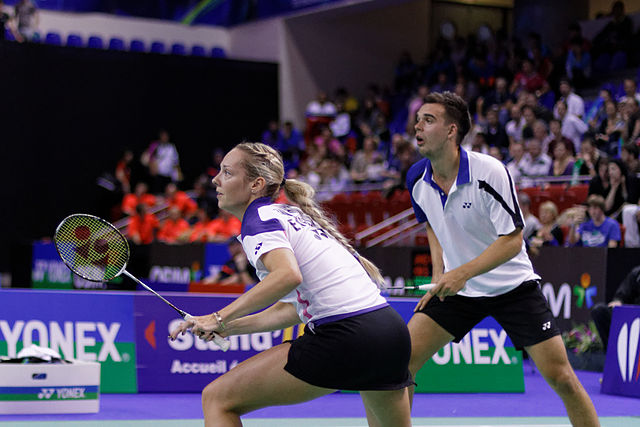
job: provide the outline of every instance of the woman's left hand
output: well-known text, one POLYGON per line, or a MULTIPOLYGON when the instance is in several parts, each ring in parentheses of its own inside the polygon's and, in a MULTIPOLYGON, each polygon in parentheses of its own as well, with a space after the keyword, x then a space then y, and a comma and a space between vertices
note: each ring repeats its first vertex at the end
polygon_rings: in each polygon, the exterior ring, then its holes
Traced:
POLYGON ((190 332, 194 335, 199 337, 205 341, 209 341, 213 339, 215 333, 222 335, 219 331, 220 326, 212 313, 208 315, 198 316, 191 316, 186 320, 180 323, 170 334, 170 337, 173 341, 179 334, 183 334, 186 332, 190 332))

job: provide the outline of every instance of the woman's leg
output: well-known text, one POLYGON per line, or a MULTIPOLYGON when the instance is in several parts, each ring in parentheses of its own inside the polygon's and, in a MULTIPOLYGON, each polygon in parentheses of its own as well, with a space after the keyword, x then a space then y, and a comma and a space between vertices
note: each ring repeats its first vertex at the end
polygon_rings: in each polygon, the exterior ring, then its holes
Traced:
POLYGON ((362 391, 360 392, 367 414, 367 419, 370 427, 407 427, 411 426, 411 420, 408 390, 406 387, 400 390, 380 391, 362 391))
POLYGON ((284 343, 263 352, 241 363, 211 383, 203 390, 202 395, 203 408, 206 426, 241 426, 240 416, 253 410, 269 406, 293 404, 307 401, 333 392, 334 390, 313 386, 293 376, 283 369, 287 361, 288 354, 291 344, 284 343))

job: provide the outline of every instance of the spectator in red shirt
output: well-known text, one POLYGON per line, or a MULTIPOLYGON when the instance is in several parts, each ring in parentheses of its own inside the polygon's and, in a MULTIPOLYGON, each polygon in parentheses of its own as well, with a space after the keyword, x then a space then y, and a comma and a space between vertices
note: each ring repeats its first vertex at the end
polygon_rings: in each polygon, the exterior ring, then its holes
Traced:
POLYGON ((189 224, 182 216, 180 209, 176 207, 171 207, 169 210, 169 217, 162 222, 156 238, 162 242, 171 244, 187 242, 189 233, 189 224))
POLYGON ((197 211, 197 203, 188 196, 186 192, 178 190, 176 183, 171 182, 166 185, 165 190, 165 201, 169 207, 176 207, 179 209, 183 216, 188 217, 192 216, 197 211))
POLYGON ((122 211, 128 215, 132 216, 136 214, 136 209, 137 205, 142 203, 148 208, 155 206, 157 201, 156 197, 148 192, 148 185, 144 182, 138 182, 135 187, 134 193, 126 194, 123 199, 122 204, 122 211))
POLYGON ((521 71, 516 74, 513 81, 510 89, 511 93, 516 94, 523 90, 532 93, 545 93, 549 88, 547 81, 534 69, 532 61, 528 58, 524 58, 522 62, 521 71))
POLYGON ((208 224, 207 228, 209 236, 208 237, 208 241, 219 242, 226 242, 232 237, 240 234, 241 228, 241 224, 240 220, 226 211, 221 209, 218 217, 214 219, 208 224))
POLYGON ((209 235, 208 226, 211 221, 207 211, 202 208, 198 208, 196 212, 197 222, 192 225, 189 236, 189 242, 207 242, 209 239, 209 235))
POLYGON ((154 240, 156 232, 159 227, 159 221, 153 214, 147 213, 147 206, 143 203, 141 203, 136 206, 136 215, 132 216, 129 225, 127 236, 128 238, 138 245, 146 245, 152 243, 154 240))

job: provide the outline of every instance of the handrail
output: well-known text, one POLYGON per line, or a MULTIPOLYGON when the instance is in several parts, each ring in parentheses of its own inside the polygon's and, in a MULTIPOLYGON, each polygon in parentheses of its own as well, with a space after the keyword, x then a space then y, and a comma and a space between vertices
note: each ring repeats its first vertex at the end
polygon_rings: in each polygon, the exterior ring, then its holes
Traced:
POLYGON ((357 244, 363 239, 380 230, 388 226, 407 218, 413 214, 413 209, 409 208, 378 223, 362 231, 355 234, 355 237, 357 244))
POLYGON ((369 248, 398 235, 406 230, 411 228, 417 225, 418 223, 417 219, 414 219, 402 224, 395 228, 367 242, 365 247, 369 248))

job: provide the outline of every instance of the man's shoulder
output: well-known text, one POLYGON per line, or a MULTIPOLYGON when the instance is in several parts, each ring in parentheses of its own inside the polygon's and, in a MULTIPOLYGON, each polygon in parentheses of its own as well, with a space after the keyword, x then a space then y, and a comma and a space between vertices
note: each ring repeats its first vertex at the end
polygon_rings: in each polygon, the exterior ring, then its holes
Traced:
POLYGON ((410 189, 414 186, 417 181, 424 173, 428 163, 429 162, 427 158, 423 158, 412 165, 409 169, 406 176, 406 186, 410 189))

